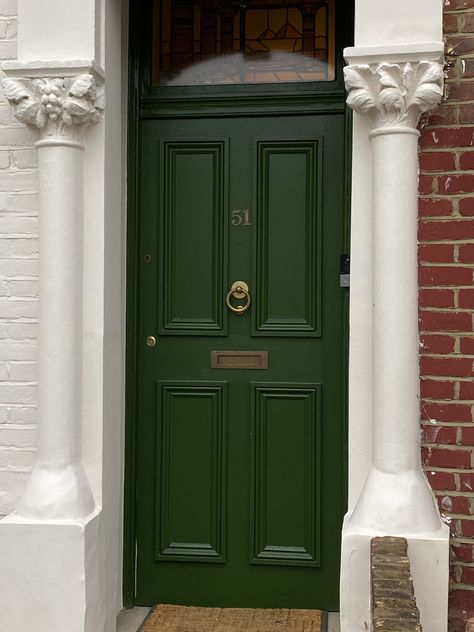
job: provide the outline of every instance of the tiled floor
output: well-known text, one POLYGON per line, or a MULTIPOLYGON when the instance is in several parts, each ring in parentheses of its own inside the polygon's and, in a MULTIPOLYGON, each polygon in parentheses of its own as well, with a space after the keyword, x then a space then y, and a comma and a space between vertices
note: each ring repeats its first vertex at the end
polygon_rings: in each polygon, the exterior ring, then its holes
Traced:
MULTIPOLYGON (((150 608, 137 607, 132 609, 124 610, 120 613, 117 619, 117 632, 136 632, 148 613, 150 608)), ((328 632, 339 632, 340 630, 338 613, 329 613, 328 618, 328 632)))
POLYGON ((136 632, 150 610, 148 607, 137 607, 121 611, 117 618, 117 632, 136 632))

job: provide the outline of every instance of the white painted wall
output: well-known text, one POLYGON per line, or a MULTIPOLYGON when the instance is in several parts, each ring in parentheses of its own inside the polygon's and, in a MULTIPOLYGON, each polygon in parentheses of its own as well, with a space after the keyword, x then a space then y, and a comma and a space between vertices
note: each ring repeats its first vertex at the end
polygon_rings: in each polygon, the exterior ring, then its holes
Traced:
MULTIPOLYGON (((8 514, 14 507, 23 489, 34 459, 36 442, 37 366, 38 302, 38 232, 36 152, 33 145, 37 138, 36 133, 19 124, 13 116, 10 107, 0 94, 0 515, 8 514)), ((0 60, 15 59, 17 48, 17 0, 0 0, 0 60)))
POLYGON ((79 2, 75 0, 64 0, 60 3, 55 0, 43 0, 26 3, 19 1, 19 23, 20 33, 18 49, 18 59, 23 60, 60 60, 66 56, 71 59, 100 59, 101 10, 102 4, 101 0, 95 0, 91 2, 79 2), (94 51, 93 57, 90 51, 94 51))
MULTIPOLYGON (((93 626, 95 632, 115 631, 115 616, 121 605, 123 491, 125 255, 125 229, 127 66, 126 34, 127 34, 126 0, 46 0, 39 2, 19 0, 20 30, 18 50, 20 61, 32 62, 41 67, 56 61, 90 60, 105 68, 107 108, 104 121, 88 130, 86 139, 84 200, 84 274, 83 447, 85 466, 99 510, 97 525, 98 540, 89 553, 99 565, 99 583, 90 588, 96 593, 90 604, 100 601, 100 631, 93 626)), ((33 146, 39 135, 17 122, 2 97, 0 104, 0 515, 11 513, 21 495, 34 459, 36 440, 37 277, 38 273, 36 152, 33 146)), ((17 0, 0 0, 0 58, 10 59, 16 56, 17 0)))
POLYGON ((442 37, 442 3, 431 0, 411 0, 407 3, 390 0, 355 0, 355 46, 382 46, 404 44, 412 42, 433 42, 440 41, 442 37))

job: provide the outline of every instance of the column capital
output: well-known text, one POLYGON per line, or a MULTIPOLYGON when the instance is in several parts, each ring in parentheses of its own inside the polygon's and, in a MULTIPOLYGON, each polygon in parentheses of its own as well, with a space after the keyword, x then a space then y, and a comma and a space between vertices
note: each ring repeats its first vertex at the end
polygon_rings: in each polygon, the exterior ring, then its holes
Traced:
POLYGON ((404 128, 415 129, 422 114, 434 108, 440 101, 443 95, 443 67, 439 62, 428 60, 402 63, 350 64, 344 68, 345 85, 348 92, 347 104, 357 112, 371 116, 375 129, 404 128))
POLYGON ((82 142, 84 133, 88 126, 97 122, 101 117, 104 107, 104 85, 97 85, 95 77, 91 74, 84 73, 71 77, 17 78, 8 77, 2 80, 5 97, 13 108, 15 117, 21 122, 39 129, 42 141, 49 140, 57 142, 82 142))

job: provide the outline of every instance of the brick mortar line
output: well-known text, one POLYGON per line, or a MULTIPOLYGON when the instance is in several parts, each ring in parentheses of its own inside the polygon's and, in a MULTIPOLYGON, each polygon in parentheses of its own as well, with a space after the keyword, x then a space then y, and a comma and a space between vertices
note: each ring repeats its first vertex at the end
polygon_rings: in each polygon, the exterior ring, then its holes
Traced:
MULTIPOLYGON (((474 422, 472 421, 468 422, 464 421, 457 421, 435 420, 436 421, 435 425, 429 418, 423 417, 420 420, 424 428, 425 427, 446 427, 467 428, 474 428, 474 422)), ((453 400, 444 400, 444 402, 432 401, 428 402, 431 403, 440 404, 440 405, 448 403, 448 404, 453 400)), ((466 406, 472 407, 474 403, 471 399, 470 401, 466 401, 466 406)), ((466 400, 456 400, 456 405, 461 404, 466 400)))
POLYGON ((0 425, 0 429, 7 427, 10 429, 19 430, 37 430, 37 424, 13 424, 9 423, 11 424, 2 424, 0 425))
MULTIPOLYGON (((432 489, 436 494, 438 496, 443 495, 444 497, 463 498, 472 499, 472 492, 465 491, 465 492, 445 490, 440 490, 432 488, 432 489)), ((463 518, 466 516, 473 517, 474 519, 474 514, 460 514, 463 518)), ((472 543, 474 547, 474 539, 472 543)), ((443 512, 444 514, 444 509, 443 512)))
POLYGON ((30 387, 36 386, 38 385, 38 381, 24 380, 19 381, 3 380, 5 381, 1 381, 0 385, 5 386, 13 386, 30 387))
POLYGON ((433 472, 437 473, 460 474, 466 474, 466 473, 474 475, 474 468, 468 469, 470 468, 463 469, 459 468, 455 468, 448 466, 444 467, 438 466, 431 466, 423 465, 423 470, 428 473, 433 472))
MULTIPOLYGON (((474 147, 472 146, 447 147, 445 146, 439 148, 430 146, 428 147, 423 147, 420 143, 419 146, 418 155, 428 155, 434 153, 442 153, 447 155, 451 155, 455 152, 464 153, 474 153, 474 147)), ((453 124, 448 124, 452 126, 459 127, 459 125, 453 124)), ((464 169, 457 169, 460 171, 464 173, 464 169)), ((449 127, 447 124, 445 127, 449 127)), ((474 123, 471 125, 474 126, 474 123)))
MULTIPOLYGON (((421 312, 437 313, 452 313, 454 314, 461 313, 459 314, 472 313, 472 308, 468 307, 439 307, 432 305, 426 305, 420 302, 418 306, 421 312)), ((474 285, 424 285, 419 290, 452 290, 453 292, 457 289, 462 290, 470 290, 474 289, 474 285)))
POLYGON ((19 452, 32 453, 36 453, 37 449, 34 447, 30 447, 8 446, 0 446, 0 453, 5 452, 19 452))
MULTIPOLYGON (((460 376, 462 377, 452 376, 446 377, 437 375, 427 378, 423 375, 419 377, 422 380, 429 379, 435 381, 439 381, 446 382, 454 384, 459 381, 472 381, 472 377, 460 376)), ((426 398, 421 398, 424 399, 426 398)))
POLYGON ((447 8, 444 5, 443 10, 443 15, 459 15, 470 14, 474 12, 474 7, 467 7, 469 8, 463 7, 464 8, 454 9, 447 8))
MULTIPOLYGON (((473 451, 474 446, 446 444, 438 444, 440 443, 433 444, 429 444, 421 443, 422 447, 426 447, 427 449, 431 451, 434 449, 440 449, 447 450, 455 452, 456 451, 458 452, 462 450, 467 451, 473 451)), ((458 468, 461 472, 466 472, 466 470, 472 470, 472 466, 464 469, 458 468)), ((429 467, 427 464, 425 467, 429 467)))
POLYGON ((4 465, 0 467, 0 472, 8 472, 27 473, 31 472, 32 468, 25 465, 15 465, 11 464, 13 465, 4 465))
MULTIPOLYGON (((425 268, 426 267, 444 268, 446 267, 456 269, 472 269, 474 272, 474 262, 452 261, 430 261, 419 256, 418 261, 419 267, 425 268)), ((425 242, 419 243, 419 246, 431 246, 444 245, 453 246, 474 245, 474 241, 471 240, 459 242, 459 241, 454 242, 446 240, 447 241, 425 242)))
MULTIPOLYGON (((440 354, 432 353, 428 353, 430 352, 424 353, 422 350, 420 353, 421 356, 429 358, 450 359, 474 359, 474 354, 463 354, 459 353, 457 354, 453 352, 447 353, 438 353, 440 354)), ((470 378, 472 376, 451 376, 451 378, 470 378)), ((436 332, 428 332, 433 335, 436 335, 436 332)), ((472 337, 472 332, 470 332, 470 336, 472 337)), ((443 333, 439 335, 444 335, 443 333)), ((425 335, 425 332, 422 333, 425 335)))

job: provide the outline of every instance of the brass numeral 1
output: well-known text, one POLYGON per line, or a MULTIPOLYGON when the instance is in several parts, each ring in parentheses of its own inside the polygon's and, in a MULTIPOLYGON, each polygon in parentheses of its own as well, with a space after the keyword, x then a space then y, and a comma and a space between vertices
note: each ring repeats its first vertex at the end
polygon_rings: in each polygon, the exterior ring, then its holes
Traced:
POLYGON ((237 226, 241 225, 244 226, 252 226, 250 215, 250 209, 236 209, 232 211, 232 220, 231 218, 232 225, 237 226))

